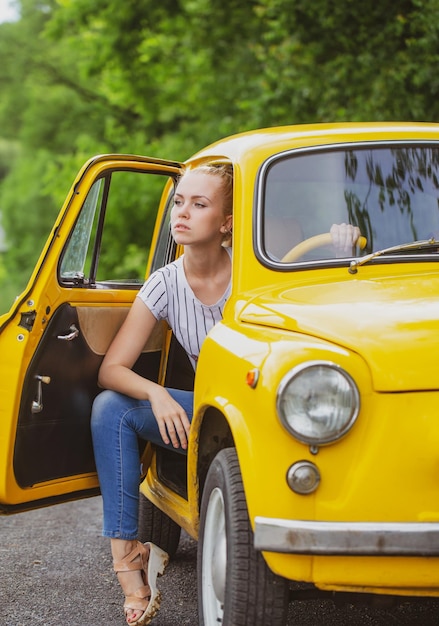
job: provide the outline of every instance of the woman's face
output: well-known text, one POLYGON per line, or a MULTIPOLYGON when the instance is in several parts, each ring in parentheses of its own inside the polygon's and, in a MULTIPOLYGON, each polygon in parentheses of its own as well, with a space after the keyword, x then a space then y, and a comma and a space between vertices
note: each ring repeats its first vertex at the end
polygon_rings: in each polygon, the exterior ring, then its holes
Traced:
POLYGON ((177 186, 174 199, 174 205, 171 212, 171 232, 176 242, 183 245, 200 244, 215 242, 221 243, 226 232, 231 228, 231 216, 224 216, 223 182, 221 177, 203 172, 191 171, 183 176, 177 186))

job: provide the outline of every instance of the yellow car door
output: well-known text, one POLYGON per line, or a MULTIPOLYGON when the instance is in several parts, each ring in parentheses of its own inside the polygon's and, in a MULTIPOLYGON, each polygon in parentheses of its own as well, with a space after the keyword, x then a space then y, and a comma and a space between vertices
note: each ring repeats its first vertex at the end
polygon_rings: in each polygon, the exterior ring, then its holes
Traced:
MULTIPOLYGON (((8 313, 0 317, 0 514, 94 494, 98 491, 89 426, 91 407, 97 392, 97 372, 108 345, 122 323, 149 267, 156 268, 171 260, 175 252, 170 242, 166 197, 172 198, 173 181, 182 171, 178 162, 124 155, 104 155, 92 159, 86 163, 76 178, 25 291, 18 297, 8 313), (164 205, 153 233, 160 197, 165 188, 164 205)), ((160 325, 136 364, 138 371, 156 380, 160 377, 167 330, 160 325)))

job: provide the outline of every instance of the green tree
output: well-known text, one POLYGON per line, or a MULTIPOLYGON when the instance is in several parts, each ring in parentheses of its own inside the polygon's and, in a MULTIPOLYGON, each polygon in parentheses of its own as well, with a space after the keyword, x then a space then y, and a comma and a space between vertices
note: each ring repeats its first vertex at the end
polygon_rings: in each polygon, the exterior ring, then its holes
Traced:
MULTIPOLYGON (((76 172, 84 161, 97 152, 127 152, 181 159, 222 136, 252 128, 306 122, 366 120, 434 120, 438 119, 439 0, 386 0, 382 2, 338 0, 161 0, 21 0, 21 20, 12 24, 0 24, 0 133, 12 149, 11 159, 5 158, 4 144, 0 144, 0 208, 9 246, 3 261, 4 273, 22 286, 76 172)), ((136 230, 123 234, 132 245, 134 266, 137 252, 136 230)))

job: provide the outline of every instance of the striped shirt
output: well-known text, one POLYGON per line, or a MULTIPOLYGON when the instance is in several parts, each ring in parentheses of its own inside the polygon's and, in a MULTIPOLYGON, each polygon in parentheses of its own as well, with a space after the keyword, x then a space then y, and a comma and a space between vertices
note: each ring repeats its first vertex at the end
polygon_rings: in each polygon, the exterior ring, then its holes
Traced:
POLYGON ((157 320, 166 320, 171 328, 176 338, 184 348, 195 370, 202 343, 213 326, 222 319, 224 306, 230 294, 231 287, 230 282, 222 297, 215 304, 205 305, 196 297, 187 281, 183 264, 183 256, 154 272, 147 280, 137 295, 150 310, 157 320))

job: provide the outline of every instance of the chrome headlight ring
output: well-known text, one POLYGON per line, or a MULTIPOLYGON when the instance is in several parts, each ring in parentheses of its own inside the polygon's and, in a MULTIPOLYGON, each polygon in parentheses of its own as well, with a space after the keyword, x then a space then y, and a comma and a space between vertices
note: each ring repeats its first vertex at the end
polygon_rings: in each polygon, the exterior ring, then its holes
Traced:
POLYGON ((356 421, 360 407, 360 396, 357 386, 351 376, 341 366, 329 361, 309 361, 294 368, 284 376, 278 388, 276 404, 279 418, 286 429, 297 439, 312 446, 316 446, 333 442, 344 436, 350 429, 356 421))

